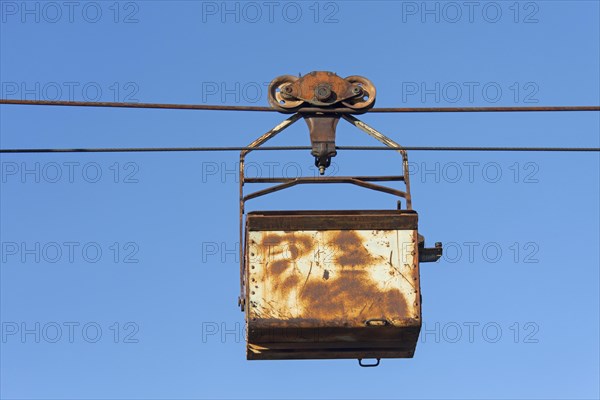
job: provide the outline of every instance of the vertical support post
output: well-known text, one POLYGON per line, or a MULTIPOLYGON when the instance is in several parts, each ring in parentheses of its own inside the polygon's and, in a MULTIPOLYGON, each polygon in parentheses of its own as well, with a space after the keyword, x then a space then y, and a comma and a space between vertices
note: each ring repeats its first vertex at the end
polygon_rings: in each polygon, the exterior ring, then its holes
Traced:
POLYGON ((243 190, 245 179, 244 170, 245 156, 255 148, 257 148, 290 126, 303 116, 297 113, 282 122, 278 125, 270 130, 248 145, 248 149, 242 150, 240 154, 240 161, 239 166, 240 170, 239 183, 239 221, 240 233, 239 237, 240 265, 240 297, 238 302, 243 312, 245 307, 244 301, 245 301, 244 295, 245 283, 244 279, 245 275, 244 265, 244 236, 243 217, 245 209, 243 190))

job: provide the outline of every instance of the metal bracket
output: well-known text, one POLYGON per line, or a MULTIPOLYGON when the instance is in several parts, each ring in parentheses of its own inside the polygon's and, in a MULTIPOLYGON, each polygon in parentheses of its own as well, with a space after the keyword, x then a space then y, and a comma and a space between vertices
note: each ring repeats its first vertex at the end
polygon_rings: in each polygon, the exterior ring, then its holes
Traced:
POLYGON ((283 113, 300 112, 308 125, 312 149, 312 154, 315 158, 315 164, 319 169, 320 174, 324 175, 326 168, 331 164, 331 158, 337 154, 335 145, 336 127, 342 114, 365 112, 375 104, 376 90, 372 82, 366 78, 359 76, 351 76, 344 79, 329 71, 314 71, 302 77, 287 75, 277 77, 269 84, 269 102, 272 107, 283 113), (330 113, 329 111, 336 109, 341 106, 345 107, 348 112, 330 113))
POLYGON ((343 106, 357 113, 365 112, 374 106, 376 97, 376 89, 371 81, 361 76, 350 76, 343 79, 333 72, 325 71, 314 71, 302 77, 297 77, 290 75, 279 76, 270 83, 268 91, 268 99, 271 106, 281 112, 293 112, 300 111, 306 107, 329 108, 343 106))
POLYGON ((441 242, 436 242, 434 248, 425 248, 425 238, 419 234, 418 237, 418 244, 419 262, 422 263, 431 262, 435 262, 439 260, 443 254, 443 247, 441 242))
POLYGON ((330 166, 331 158, 337 154, 335 141, 336 135, 336 128, 341 116, 332 116, 321 114, 305 114, 303 117, 307 124, 309 129, 312 148, 311 154, 315 157, 315 164, 319 169, 320 175, 324 175, 326 168, 330 166))

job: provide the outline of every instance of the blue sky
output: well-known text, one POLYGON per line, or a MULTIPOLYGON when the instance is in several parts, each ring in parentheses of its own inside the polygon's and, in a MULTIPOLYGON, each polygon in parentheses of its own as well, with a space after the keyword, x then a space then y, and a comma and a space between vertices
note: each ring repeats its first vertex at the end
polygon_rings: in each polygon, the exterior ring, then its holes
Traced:
MULTIPOLYGON (((234 253, 238 242, 236 153, 51 154, 1 156, 0 397, 17 399, 242 398, 599 398, 599 153, 506 153, 410 152, 413 205, 420 215, 420 229, 430 243, 444 241, 447 253, 437 264, 422 264, 423 328, 414 359, 384 360, 379 368, 361 369, 354 360, 246 362, 242 314, 236 306, 240 271, 234 253)), ((377 105, 411 107, 576 105, 600 105, 600 10, 598 1, 395 2, 389 1, 292 2, 106 1, 70 3, 0 1, 0 77, 2 98, 267 105, 266 84, 276 76, 322 70, 369 77, 378 88, 377 105)), ((1 148, 60 147, 238 146, 247 144, 285 118, 278 114, 13 106, 1 105, 0 110, 1 148)), ((576 113, 372 114, 360 118, 403 145, 444 146, 600 146, 600 117, 598 112, 576 113)), ((294 188, 250 203, 248 209, 393 209, 394 198, 347 186, 294 188)), ((277 153, 265 152, 250 155, 254 176, 316 174, 309 152, 277 153)), ((394 154, 339 152, 330 171, 335 175, 394 174, 400 166, 394 154)), ((377 145, 373 140, 345 123, 339 123, 338 145, 377 145)), ((273 145, 308 145, 308 134, 303 122, 273 140, 273 145)))

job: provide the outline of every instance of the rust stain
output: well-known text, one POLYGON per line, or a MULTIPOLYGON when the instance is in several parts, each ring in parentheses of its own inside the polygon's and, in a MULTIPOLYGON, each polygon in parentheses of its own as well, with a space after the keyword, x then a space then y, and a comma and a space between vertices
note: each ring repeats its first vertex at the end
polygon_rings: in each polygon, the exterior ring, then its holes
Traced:
MULTIPOLYGON (((258 241, 263 257, 261 264, 265 266, 258 278, 261 293, 255 293, 262 298, 264 315, 270 315, 281 320, 308 318, 324 322, 343 319, 352 324, 360 324, 369 319, 397 320, 413 314, 412 299, 409 306, 407 296, 395 281, 407 279, 394 263, 396 251, 389 249, 382 254, 372 250, 390 247, 387 240, 370 241, 355 231, 290 232, 267 233, 258 241), (374 242, 375 247, 370 251, 370 247, 374 242)), ((415 283, 408 282, 414 288, 415 283)))
POLYGON ((290 262, 287 260, 282 260, 280 259, 269 264, 270 266, 270 271, 272 274, 279 275, 283 273, 290 266, 290 262))
POLYGON ((281 252, 285 250, 291 253, 291 258, 297 258, 303 254, 312 247, 313 241, 310 235, 297 233, 273 234, 271 233, 264 236, 260 247, 271 248, 277 252, 281 252))
POLYGON ((292 274, 285 279, 279 289, 282 293, 283 294, 288 294, 292 289, 296 288, 300 284, 301 280, 298 274, 292 274))
POLYGON ((287 233, 282 235, 274 234, 269 234, 265 235, 260 245, 264 250, 267 261, 276 260, 269 263, 269 270, 271 274, 280 275, 287 271, 293 261, 305 255, 312 248, 312 240, 309 235, 294 233, 287 233))
POLYGON ((289 257, 293 260, 297 259, 301 254, 300 250, 299 249, 296 245, 292 244, 291 243, 288 247, 289 253, 289 257))
POLYGON ((280 244, 281 244, 282 239, 282 235, 272 234, 268 234, 266 235, 265 235, 262 241, 262 245, 265 246, 276 246, 280 244))
POLYGON ((353 231, 342 231, 335 234, 332 241, 338 253, 335 260, 337 264, 344 266, 348 265, 355 266, 359 265, 363 266, 374 263, 376 260, 364 247, 361 238, 353 231))
POLYGON ((329 319, 338 318, 342 315, 354 314, 360 309, 359 316, 371 318, 389 318, 394 316, 403 315, 407 312, 407 306, 405 298, 398 289, 382 291, 371 281, 366 271, 352 270, 340 271, 340 276, 332 282, 313 280, 308 282, 301 296, 301 300, 305 308, 313 318, 322 319, 329 319))

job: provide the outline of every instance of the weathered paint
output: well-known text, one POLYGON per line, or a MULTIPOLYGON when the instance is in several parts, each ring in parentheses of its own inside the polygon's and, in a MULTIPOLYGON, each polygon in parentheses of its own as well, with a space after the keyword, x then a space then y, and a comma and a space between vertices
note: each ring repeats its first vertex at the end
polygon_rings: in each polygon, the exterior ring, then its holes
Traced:
POLYGON ((417 232, 412 230, 309 230, 287 231, 247 231, 246 272, 248 339, 248 358, 345 358, 376 357, 412 357, 421 324, 417 232))
POLYGON ((250 317, 265 319, 315 319, 348 325, 364 326, 366 319, 384 319, 394 324, 406 318, 419 318, 419 310, 415 305, 418 299, 417 266, 414 254, 416 250, 415 231, 364 231, 346 231, 250 232, 250 294, 249 299, 251 304, 250 317))

